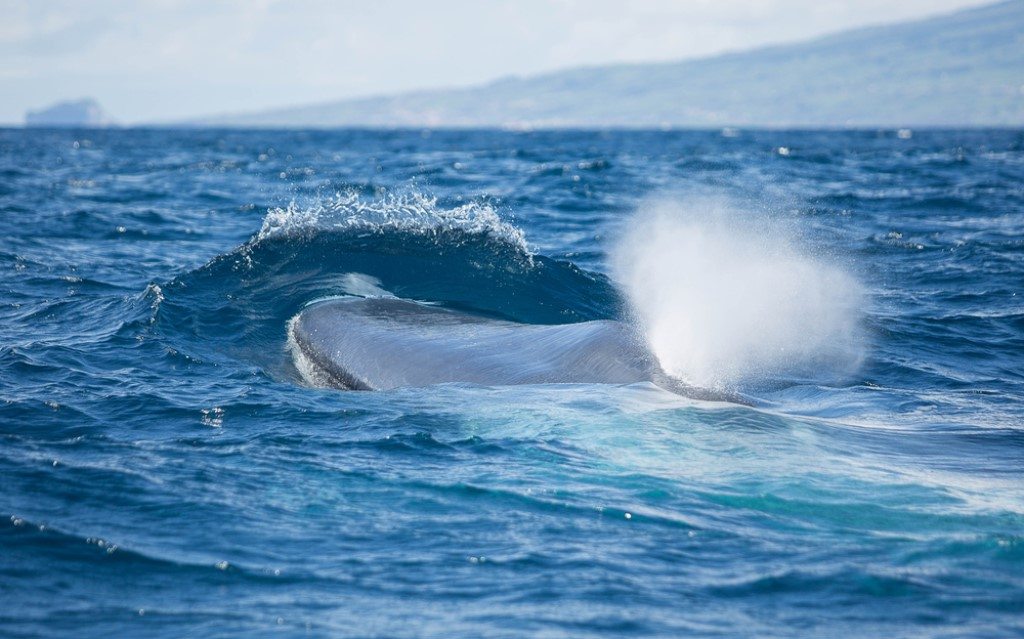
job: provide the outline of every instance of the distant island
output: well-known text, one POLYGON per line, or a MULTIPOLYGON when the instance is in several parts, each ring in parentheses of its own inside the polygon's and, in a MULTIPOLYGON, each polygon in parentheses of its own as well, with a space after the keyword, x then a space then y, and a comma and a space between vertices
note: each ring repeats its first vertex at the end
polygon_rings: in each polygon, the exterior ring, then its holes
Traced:
POLYGON ((615 65, 576 69, 525 78, 508 78, 472 88, 431 90, 258 112, 215 116, 184 122, 180 126, 293 127, 677 127, 1024 126, 1024 0, 1012 0, 924 20, 848 31, 805 42, 682 62, 615 65))
POLYGON ((115 124, 114 120, 104 111, 96 100, 89 98, 77 100, 59 102, 42 109, 30 111, 25 115, 25 124, 29 127, 107 127, 115 124))

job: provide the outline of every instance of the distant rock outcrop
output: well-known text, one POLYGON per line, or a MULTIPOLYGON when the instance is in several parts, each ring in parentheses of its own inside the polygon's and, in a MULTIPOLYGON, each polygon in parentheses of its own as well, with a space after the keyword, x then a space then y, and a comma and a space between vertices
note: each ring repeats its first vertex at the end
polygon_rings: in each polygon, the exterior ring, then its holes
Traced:
POLYGON ((100 106, 96 100, 89 98, 79 100, 59 102, 45 108, 26 112, 25 121, 26 126, 35 127, 107 127, 112 126, 116 123, 100 106))
POLYGON ((852 30, 801 43, 763 48, 704 59, 661 63, 615 65, 575 69, 525 78, 509 78, 481 86, 449 90, 440 89, 211 118, 184 124, 193 126, 322 127, 372 126, 383 127, 648 127, 1015 126, 1024 126, 1024 0, 1007 1, 913 22, 852 30))

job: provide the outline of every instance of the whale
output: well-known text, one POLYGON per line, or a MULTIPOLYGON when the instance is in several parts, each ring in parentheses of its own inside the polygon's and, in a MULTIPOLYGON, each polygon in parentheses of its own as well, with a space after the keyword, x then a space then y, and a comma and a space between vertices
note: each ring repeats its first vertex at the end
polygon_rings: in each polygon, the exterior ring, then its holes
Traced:
POLYGON ((692 388, 666 375, 635 329, 621 320, 597 320, 563 324, 529 324, 472 314, 437 305, 396 298, 365 298, 351 297, 316 302, 306 307, 288 323, 288 340, 296 368, 309 384, 348 390, 384 390, 452 383, 492 386, 539 384, 602 384, 625 385, 649 381, 674 392, 696 398, 722 399, 701 389, 692 388))

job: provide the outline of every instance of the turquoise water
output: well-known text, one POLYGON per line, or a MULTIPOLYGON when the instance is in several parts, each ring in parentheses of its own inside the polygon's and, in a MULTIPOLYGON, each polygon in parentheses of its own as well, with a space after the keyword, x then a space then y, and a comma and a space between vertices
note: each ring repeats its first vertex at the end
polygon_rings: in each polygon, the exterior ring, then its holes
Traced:
POLYGON ((1024 634, 1024 136, 1011 131, 713 132, 467 132, 77 131, 5 130, 0 137, 0 636, 759 636, 1001 637, 1024 634), (309 303, 329 297, 392 295, 519 323, 553 324, 615 318, 635 327, 671 375, 729 401, 695 400, 651 384, 482 387, 456 384, 378 392, 349 392, 313 386, 291 360, 286 324, 309 303))

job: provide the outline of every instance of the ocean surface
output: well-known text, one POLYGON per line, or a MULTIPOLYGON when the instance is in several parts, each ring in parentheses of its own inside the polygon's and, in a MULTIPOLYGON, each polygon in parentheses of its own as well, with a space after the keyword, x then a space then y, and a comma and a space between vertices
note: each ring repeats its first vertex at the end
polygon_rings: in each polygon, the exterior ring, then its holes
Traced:
POLYGON ((588 132, 11 130, 0 130, 0 637, 158 637, 563 637, 687 636, 1024 637, 1024 131, 828 131, 588 132), (619 319, 634 328, 671 376, 706 392, 703 400, 654 385, 437 386, 376 392, 320 388, 295 366, 287 323, 311 302, 347 296, 394 296, 528 325, 619 319))

